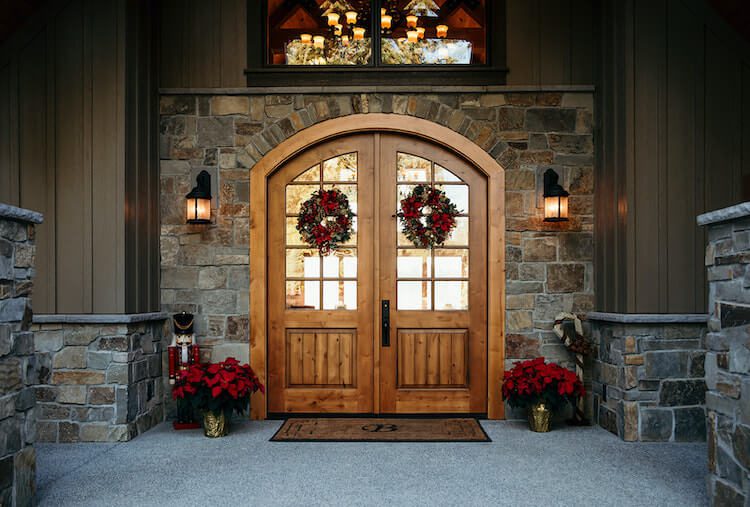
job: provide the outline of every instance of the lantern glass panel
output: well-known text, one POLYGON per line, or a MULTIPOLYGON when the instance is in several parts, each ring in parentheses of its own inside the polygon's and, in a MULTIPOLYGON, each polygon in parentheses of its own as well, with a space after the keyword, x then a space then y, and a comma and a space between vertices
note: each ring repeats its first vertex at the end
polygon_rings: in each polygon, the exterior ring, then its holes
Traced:
POLYGON ((195 198, 188 198, 186 211, 187 215, 187 222, 206 222, 210 221, 211 213, 211 199, 195 198))

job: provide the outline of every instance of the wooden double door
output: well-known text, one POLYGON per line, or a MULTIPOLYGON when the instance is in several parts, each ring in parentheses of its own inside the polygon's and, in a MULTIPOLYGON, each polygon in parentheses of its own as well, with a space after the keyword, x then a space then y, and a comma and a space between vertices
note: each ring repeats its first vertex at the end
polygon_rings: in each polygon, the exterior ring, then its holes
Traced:
POLYGON ((315 146, 286 162, 267 182, 268 413, 373 413, 384 414, 433 413, 487 413, 487 185, 485 176, 452 152, 414 137, 383 133, 367 133, 337 138, 315 146), (417 248, 403 233, 396 215, 400 200, 420 184, 442 189, 461 211, 455 230, 444 244, 433 249, 417 248), (354 232, 349 242, 326 256, 304 243, 296 227, 300 207, 316 190, 336 188, 345 193, 355 214, 354 232))

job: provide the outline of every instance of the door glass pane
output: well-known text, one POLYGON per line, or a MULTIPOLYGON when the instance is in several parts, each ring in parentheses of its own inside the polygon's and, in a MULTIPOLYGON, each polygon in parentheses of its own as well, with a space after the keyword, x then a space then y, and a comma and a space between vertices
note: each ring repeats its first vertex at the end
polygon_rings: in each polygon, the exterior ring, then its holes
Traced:
POLYGON ((460 213, 469 214, 469 187, 466 185, 435 185, 435 187, 443 191, 446 195, 457 207, 460 213))
POLYGON ((417 185, 407 185, 399 184, 397 187, 397 204, 400 208, 400 202, 410 194, 414 189, 417 185))
POLYGON ((287 308, 298 309, 320 309, 320 281, 286 281, 286 304, 287 308))
POLYGON ((286 212, 290 214, 295 214, 299 213, 301 204, 310 198, 315 191, 319 190, 320 186, 318 185, 306 185, 287 185, 286 190, 286 212))
POLYGON ((356 309, 357 290, 355 281, 323 281, 323 309, 329 310, 356 309))
POLYGON ((286 277, 293 277, 318 278, 320 275, 320 259, 317 250, 299 249, 287 249, 286 254, 286 277))
POLYGON ((309 169, 308 169, 298 176, 292 181, 296 182, 305 182, 314 181, 316 182, 320 180, 320 166, 321 165, 317 164, 309 169))
POLYGON ((397 173, 399 182, 429 182, 431 178, 431 162, 423 158, 409 154, 397 153, 397 173))
POLYGON ((434 164, 434 178, 435 182, 459 182, 462 180, 452 172, 438 164, 434 164))
POLYGON ((468 308, 468 281, 435 281, 435 310, 463 310, 468 308))
POLYGON ((323 185, 324 190, 336 189, 345 194, 349 202, 350 207, 355 215, 357 212, 357 185, 349 185, 345 184, 341 185, 323 185))
POLYGON ((338 249, 329 255, 323 257, 323 276, 326 278, 355 278, 357 275, 357 258, 356 249, 338 249))
POLYGON ((418 281, 399 281, 397 284, 397 308, 400 310, 427 310, 431 309, 431 282, 427 281, 422 282, 418 281))
POLYGON ((469 238, 469 217, 456 217, 456 226, 447 240, 446 239, 445 245, 452 246, 468 246, 469 238))
POLYGON ((298 219, 297 217, 286 217, 286 244, 290 246, 304 246, 305 244, 296 228, 298 219))
POLYGON ((468 277, 469 267, 468 258, 469 260, 469 251, 466 249, 436 249, 434 262, 435 268, 435 278, 464 278, 468 277))
POLYGON ((350 153, 327 160, 323 163, 323 177, 324 181, 331 181, 335 182, 342 181, 357 181, 357 153, 350 153))
POLYGON ((430 250, 424 249, 399 249, 397 260, 397 276, 400 278, 427 278, 431 276, 431 259, 430 250))

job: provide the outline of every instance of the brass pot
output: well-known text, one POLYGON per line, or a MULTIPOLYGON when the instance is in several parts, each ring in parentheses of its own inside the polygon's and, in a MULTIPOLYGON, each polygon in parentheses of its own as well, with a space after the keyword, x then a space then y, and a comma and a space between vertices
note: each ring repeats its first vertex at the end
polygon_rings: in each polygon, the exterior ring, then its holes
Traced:
POLYGON ((528 417, 530 429, 535 432, 550 432, 550 424, 551 412, 544 403, 537 403, 530 406, 528 410, 528 417))
POLYGON ((228 433, 228 422, 223 411, 216 413, 207 410, 203 415, 203 421, 204 435, 207 437, 214 438, 226 436, 228 433))

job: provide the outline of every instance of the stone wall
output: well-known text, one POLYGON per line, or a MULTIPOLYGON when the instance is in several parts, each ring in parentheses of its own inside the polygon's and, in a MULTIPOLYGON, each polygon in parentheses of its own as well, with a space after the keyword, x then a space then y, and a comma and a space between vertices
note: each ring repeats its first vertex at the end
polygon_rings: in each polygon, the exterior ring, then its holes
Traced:
POLYGON ((435 93, 419 95, 390 94, 200 95, 177 95, 161 97, 161 294, 163 310, 170 312, 185 310, 196 314, 197 338, 208 359, 233 355, 246 361, 249 352, 248 307, 249 273, 249 179, 251 167, 274 146, 303 129, 330 118, 359 113, 377 112, 423 117, 457 131, 487 151, 506 171, 506 262, 507 275, 506 356, 509 364, 514 360, 542 355, 565 363, 571 359, 551 330, 555 314, 561 311, 585 312, 593 309, 593 107, 592 92, 531 92, 527 93, 435 93), (541 205, 542 173, 551 166, 560 174, 563 186, 570 191, 570 222, 559 224, 544 223, 541 205), (195 175, 204 168, 211 173, 216 197, 210 225, 185 225, 185 195, 195 183, 195 175))
POLYGON ((750 368, 750 202, 702 215, 698 219, 698 224, 707 226, 708 239, 705 260, 709 285, 709 331, 706 337, 706 380, 708 388, 706 399, 708 434, 708 490, 712 505, 731 506, 744 506, 750 499, 750 368))
POLYGON ((166 356, 165 351, 170 335, 166 331, 164 314, 100 316, 96 315, 71 317, 62 322, 60 315, 38 316, 34 319, 35 347, 39 363, 43 366, 39 384, 36 388, 38 441, 47 442, 79 442, 127 441, 164 420, 165 414, 166 356))
POLYGON ((34 212, 0 204, 0 506, 32 506, 35 489, 36 456, 33 444, 36 438, 34 384, 38 381, 39 367, 34 355, 33 333, 29 331, 32 316, 31 301, 33 285, 35 253, 34 234, 34 225, 42 222, 42 216, 34 212))
POLYGON ((591 313, 588 317, 590 321, 595 352, 593 364, 593 401, 595 422, 626 441, 672 441, 677 442, 704 441, 706 437, 705 410, 704 348, 703 341, 706 331, 706 315, 607 314, 591 313))

